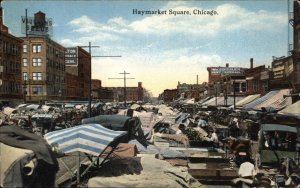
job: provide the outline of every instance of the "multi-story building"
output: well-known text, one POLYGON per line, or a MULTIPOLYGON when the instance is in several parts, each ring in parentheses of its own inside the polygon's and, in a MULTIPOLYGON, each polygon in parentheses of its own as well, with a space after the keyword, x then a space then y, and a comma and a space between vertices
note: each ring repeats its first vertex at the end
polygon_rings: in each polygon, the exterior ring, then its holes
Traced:
POLYGON ((34 24, 31 28, 33 32, 26 32, 26 37, 22 37, 23 42, 22 61, 22 78, 23 84, 26 89, 26 101, 39 102, 46 100, 56 100, 61 99, 65 96, 66 92, 65 87, 65 58, 64 54, 66 49, 61 45, 51 39, 48 34, 38 32, 44 29, 41 28, 46 27, 46 19, 45 14, 40 11, 34 15, 34 24))
POLYGON ((3 10, 0 1, 0 101, 13 102, 18 103, 22 101, 23 94, 22 90, 21 75, 21 55, 22 43, 24 41, 8 33, 8 27, 3 24, 3 10))
POLYGON ((270 79, 270 90, 275 89, 284 89, 293 88, 293 82, 291 78, 293 70, 293 60, 291 56, 287 57, 283 57, 280 57, 279 58, 273 57, 272 66, 272 76, 270 79))
POLYGON ((26 100, 31 101, 40 101, 56 99, 60 99, 66 94, 65 89, 65 65, 64 56, 65 48, 56 42, 47 37, 34 36, 22 37, 23 41, 24 40, 23 44, 22 65, 23 83, 26 87, 27 94, 26 96, 26 100))
POLYGON ((293 86, 294 93, 299 93, 300 91, 300 1, 298 0, 294 0, 293 7, 293 13, 290 14, 290 23, 292 24, 293 28, 293 37, 294 35, 293 43, 292 56, 293 62, 293 67, 290 67, 293 69, 291 74, 290 77, 291 82, 293 86))
POLYGON ((209 67, 207 68, 208 72, 208 86, 207 88, 208 96, 217 96, 224 92, 224 85, 226 85, 226 92, 233 93, 233 91, 237 91, 241 94, 243 94, 246 92, 246 88, 245 71, 248 68, 236 67, 229 67, 229 64, 226 64, 226 67, 209 67), (234 90, 232 89, 235 88, 234 90))
POLYGON ((263 65, 257 67, 253 67, 253 59, 250 60, 252 60, 250 66, 251 67, 247 70, 245 70, 246 81, 247 89, 247 95, 258 94, 264 95, 265 94, 270 90, 269 84, 271 77, 271 71, 263 65))
POLYGON ((66 51, 65 56, 66 76, 66 80, 68 80, 67 88, 67 98, 69 99, 86 100, 88 99, 90 94, 91 72, 91 57, 89 53, 82 48, 80 47, 74 47, 70 48, 67 48, 66 51))

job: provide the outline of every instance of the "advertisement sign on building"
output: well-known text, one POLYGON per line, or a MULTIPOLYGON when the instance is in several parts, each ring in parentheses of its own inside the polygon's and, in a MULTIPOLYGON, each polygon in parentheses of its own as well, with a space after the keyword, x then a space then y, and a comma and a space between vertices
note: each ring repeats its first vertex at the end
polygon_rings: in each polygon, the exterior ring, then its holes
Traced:
MULTIPOLYGON (((28 35, 45 36, 52 36, 53 32, 53 22, 51 18, 48 18, 44 20, 37 20, 36 18, 32 17, 27 17, 27 32, 28 35)), ((26 34, 26 17, 22 15, 21 20, 21 30, 22 34, 26 34)))
POLYGON ((211 70, 211 74, 216 75, 232 74, 240 74, 244 73, 244 69, 243 69, 239 67, 212 67, 211 70))
POLYGON ((66 52, 65 53, 65 62, 66 66, 77 66, 78 64, 78 51, 77 47, 73 47, 71 48, 67 48, 66 52))

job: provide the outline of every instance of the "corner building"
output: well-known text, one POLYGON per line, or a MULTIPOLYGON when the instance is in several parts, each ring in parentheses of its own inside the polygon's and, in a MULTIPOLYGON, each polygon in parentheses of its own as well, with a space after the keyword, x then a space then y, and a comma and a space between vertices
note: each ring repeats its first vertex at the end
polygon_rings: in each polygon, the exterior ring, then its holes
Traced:
POLYGON ((26 100, 34 102, 48 100, 58 100, 65 96, 65 59, 64 54, 66 49, 64 47, 47 37, 30 36, 22 38, 24 40, 23 44, 22 65, 22 73, 23 87, 26 88, 26 100))

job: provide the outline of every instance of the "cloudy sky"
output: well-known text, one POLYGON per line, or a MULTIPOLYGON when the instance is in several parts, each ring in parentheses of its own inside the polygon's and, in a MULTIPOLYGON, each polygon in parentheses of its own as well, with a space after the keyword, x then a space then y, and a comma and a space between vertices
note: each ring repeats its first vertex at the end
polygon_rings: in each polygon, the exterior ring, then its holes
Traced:
POLYGON ((79 46, 86 46, 89 42, 100 47, 92 49, 92 55, 99 56, 123 56, 119 58, 92 58, 92 77, 102 80, 102 86, 123 86, 123 80, 113 80, 108 78, 122 77, 121 72, 125 71, 130 73, 128 77, 136 78, 127 81, 127 86, 137 86, 137 82, 143 82, 143 86, 156 96, 165 89, 175 89, 178 82, 191 84, 195 83, 198 74, 200 83, 208 80, 207 66, 225 66, 226 62, 231 66, 249 67, 249 59, 254 57, 254 66, 263 65, 270 65, 273 56, 279 57, 287 55, 288 39, 288 1, 277 0, 242 1, 158 1, 127 1, 123 0, 107 1, 103 0, 95 1, 56 1, 52 0, 40 1, 11 0, 3 2, 4 13, 4 23, 8 26, 11 33, 17 36, 25 36, 21 32, 21 16, 25 16, 25 11, 27 7, 29 17, 40 11, 44 12, 48 18, 52 18, 54 23, 52 39, 66 47, 79 46), (141 15, 133 14, 134 9, 147 11, 166 10, 166 15, 141 15), (193 10, 211 10, 215 11, 217 15, 194 15, 193 10), (190 15, 177 15, 169 14, 169 10, 182 11, 190 11, 190 15))

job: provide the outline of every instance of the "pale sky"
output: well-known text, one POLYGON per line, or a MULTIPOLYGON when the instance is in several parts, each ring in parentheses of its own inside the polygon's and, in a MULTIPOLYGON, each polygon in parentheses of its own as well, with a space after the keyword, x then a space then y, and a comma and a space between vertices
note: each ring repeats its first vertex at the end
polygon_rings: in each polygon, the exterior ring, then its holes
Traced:
MULTIPOLYGON (((167 89, 175 89, 178 82, 192 84, 196 83, 196 78, 198 74, 200 83, 208 80, 207 66, 225 66, 226 62, 231 66, 249 67, 249 59, 254 57, 254 66, 265 64, 266 66, 271 64, 272 56, 278 57, 287 55, 288 41, 288 2, 283 0, 235 1, 136 1, 128 1, 122 0, 116 1, 58 1, 50 0, 40 1, 12 0, 3 2, 4 13, 4 23, 8 26, 11 33, 17 36, 25 36, 21 32, 21 16, 25 16, 25 9, 28 8, 28 16, 33 17, 34 13, 41 11, 45 13, 47 18, 52 18, 54 23, 52 39, 66 47, 85 46, 90 42, 94 45, 101 47, 92 50, 92 55, 97 56, 121 55, 121 58, 92 58, 92 78, 102 80, 102 85, 106 87, 115 86, 123 86, 123 80, 111 80, 107 78, 122 77, 121 72, 125 71, 131 73, 127 76, 135 78, 127 81, 127 86, 137 86, 137 82, 143 82, 143 86, 155 96, 167 89), (167 10, 167 15, 141 15, 133 14, 133 9, 142 10, 167 10), (194 9, 201 10, 215 10, 218 15, 193 15, 194 9), (168 13, 170 9, 181 11, 190 11, 191 15, 172 15, 168 13)), ((292 32, 290 27, 290 37, 292 32)))

